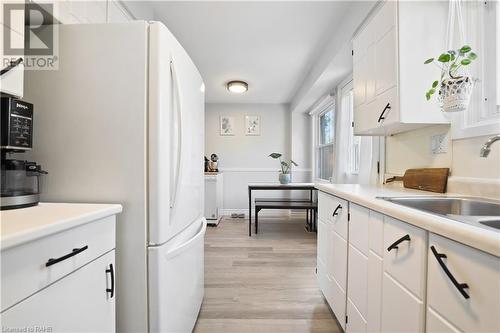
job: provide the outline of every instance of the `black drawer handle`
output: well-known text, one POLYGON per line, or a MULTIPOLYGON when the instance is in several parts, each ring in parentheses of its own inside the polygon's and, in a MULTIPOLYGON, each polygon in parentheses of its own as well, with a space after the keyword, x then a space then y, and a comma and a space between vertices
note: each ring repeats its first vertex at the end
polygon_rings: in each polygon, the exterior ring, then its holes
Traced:
POLYGON ((411 241, 409 234, 407 234, 396 241, 387 248, 388 253, 389 252, 394 249, 398 249, 398 245, 404 241, 411 241))
POLYGON ((378 123, 379 123, 383 120, 385 119, 384 115, 386 111, 391 109, 390 103, 387 103, 387 104, 380 115, 378 119, 378 123))
POLYGON ((51 258, 46 262, 45 266, 48 267, 55 264, 65 260, 78 254, 88 249, 88 247, 87 245, 81 248, 76 248, 72 250, 72 252, 61 257, 57 258, 51 258))
POLYGON ((9 65, 0 71, 0 76, 3 75, 11 70, 23 62, 23 59, 21 58, 16 59, 18 60, 12 61, 11 61, 9 65))
POLYGON ((332 217, 337 216, 338 214, 338 210, 342 209, 342 207, 340 203, 335 209, 332 215, 332 217))
POLYGON ((111 283, 111 288, 107 288, 106 291, 110 293, 110 298, 113 298, 114 296, 115 285, 114 276, 114 271, 113 264, 110 264, 109 267, 109 269, 106 269, 106 273, 110 273, 111 283))
POLYGON ((431 250, 433 253, 436 259, 443 270, 451 281, 465 299, 469 299, 471 297, 464 290, 469 288, 469 287, 467 283, 459 283, 451 273, 448 268, 445 264, 442 259, 447 258, 447 254, 438 253, 434 246, 431 246, 431 250))

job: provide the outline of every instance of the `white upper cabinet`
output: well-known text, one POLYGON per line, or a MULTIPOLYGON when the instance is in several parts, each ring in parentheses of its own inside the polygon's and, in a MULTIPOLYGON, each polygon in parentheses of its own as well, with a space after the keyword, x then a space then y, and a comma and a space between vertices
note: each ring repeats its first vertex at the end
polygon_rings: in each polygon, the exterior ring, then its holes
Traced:
POLYGON ((435 78, 439 76, 439 69, 422 63, 427 59, 443 51, 445 38, 447 12, 448 6, 446 2, 407 2, 385 1, 379 5, 353 40, 354 119, 355 135, 388 135, 413 129, 423 125, 448 123, 436 102, 426 100, 425 93, 435 78))

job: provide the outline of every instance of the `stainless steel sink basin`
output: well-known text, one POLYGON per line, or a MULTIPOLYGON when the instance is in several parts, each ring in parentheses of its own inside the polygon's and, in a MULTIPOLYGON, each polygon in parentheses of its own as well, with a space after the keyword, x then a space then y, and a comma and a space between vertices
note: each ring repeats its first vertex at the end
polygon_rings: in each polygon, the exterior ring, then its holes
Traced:
POLYGON ((381 197, 379 198, 393 203, 411 208, 446 217, 457 221, 466 223, 493 230, 500 232, 500 201, 468 197, 449 197, 427 196, 415 196, 411 197, 381 197))
POLYGON ((491 220, 479 221, 479 223, 480 223, 487 226, 498 229, 500 230, 500 219, 498 220, 491 220))

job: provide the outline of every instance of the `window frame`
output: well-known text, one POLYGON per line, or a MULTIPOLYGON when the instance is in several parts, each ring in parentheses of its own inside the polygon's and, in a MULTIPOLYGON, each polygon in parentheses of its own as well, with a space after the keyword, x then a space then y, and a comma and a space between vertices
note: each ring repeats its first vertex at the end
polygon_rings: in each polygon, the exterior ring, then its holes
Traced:
POLYGON ((313 117, 313 141, 313 178, 315 182, 322 182, 327 183, 331 182, 335 174, 335 164, 336 142, 336 105, 335 96, 329 94, 328 96, 319 101, 317 104, 309 114, 313 117), (332 147, 333 154, 332 165, 332 174, 326 179, 320 177, 319 162, 319 150, 326 147, 332 147), (332 111, 332 127, 333 135, 332 142, 327 144, 321 144, 321 135, 320 122, 321 116, 330 111, 332 111))
POLYGON ((464 112, 449 115, 451 120, 451 135, 452 139, 461 139, 496 134, 500 133, 500 59, 500 44, 499 46, 500 36, 488 33, 492 31, 498 31, 496 27, 500 27, 500 4, 493 1, 482 1, 467 3, 465 4, 471 6, 478 5, 477 11, 465 8, 464 13, 466 26, 478 26, 473 31, 469 31, 470 39, 471 44, 478 53, 480 57, 476 64, 471 65, 471 71, 472 75, 480 79, 476 82, 470 104, 468 109, 464 112), (492 8, 492 4, 498 7, 492 8), (476 24, 480 22, 483 24, 476 24))

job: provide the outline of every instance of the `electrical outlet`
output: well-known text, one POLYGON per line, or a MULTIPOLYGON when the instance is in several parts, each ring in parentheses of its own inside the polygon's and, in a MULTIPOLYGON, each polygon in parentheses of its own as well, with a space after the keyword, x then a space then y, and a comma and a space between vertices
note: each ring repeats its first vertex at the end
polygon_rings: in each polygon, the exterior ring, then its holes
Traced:
POLYGON ((448 141, 447 134, 445 133, 440 133, 442 134, 438 134, 431 136, 431 150, 432 154, 439 154, 446 153, 448 148, 448 141))

